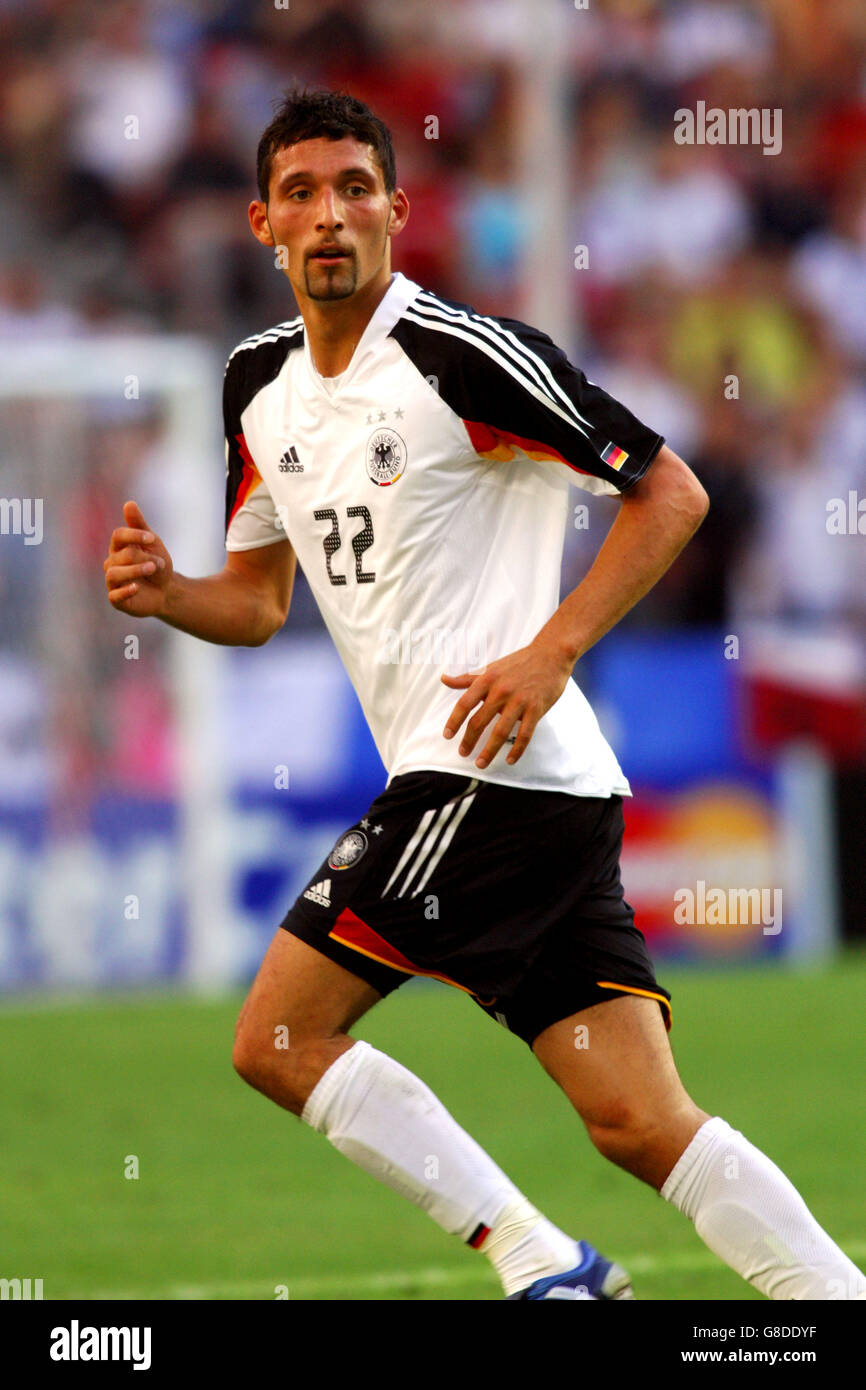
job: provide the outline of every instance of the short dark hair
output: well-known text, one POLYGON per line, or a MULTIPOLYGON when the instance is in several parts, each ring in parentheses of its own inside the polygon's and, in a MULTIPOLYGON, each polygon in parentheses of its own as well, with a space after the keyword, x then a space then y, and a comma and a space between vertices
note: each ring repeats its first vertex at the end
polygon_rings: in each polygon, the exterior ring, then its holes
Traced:
POLYGON ((385 124, 361 101, 342 91, 320 90, 309 91, 295 88, 285 94, 273 119, 261 136, 257 153, 257 180, 260 199, 267 204, 273 156, 281 149, 304 140, 323 138, 334 140, 351 137, 371 146, 382 173, 386 191, 390 194, 396 189, 396 168, 391 133, 385 124))

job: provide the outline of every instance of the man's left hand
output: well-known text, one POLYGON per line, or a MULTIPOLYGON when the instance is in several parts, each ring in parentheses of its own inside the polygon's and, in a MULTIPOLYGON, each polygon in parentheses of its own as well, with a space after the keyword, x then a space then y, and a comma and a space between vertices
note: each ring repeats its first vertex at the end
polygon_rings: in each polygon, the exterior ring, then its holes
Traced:
POLYGON ((571 674, 572 665, 551 647, 535 643, 488 664, 481 672, 469 672, 453 676, 442 674, 441 679, 447 686, 465 691, 453 708, 443 732, 445 738, 452 738, 480 701, 481 705, 465 727, 459 753, 468 756, 491 721, 498 714, 498 718, 476 763, 479 768, 486 768, 519 723, 514 744, 506 759, 509 764, 516 763, 523 754, 539 721, 560 697, 571 674))

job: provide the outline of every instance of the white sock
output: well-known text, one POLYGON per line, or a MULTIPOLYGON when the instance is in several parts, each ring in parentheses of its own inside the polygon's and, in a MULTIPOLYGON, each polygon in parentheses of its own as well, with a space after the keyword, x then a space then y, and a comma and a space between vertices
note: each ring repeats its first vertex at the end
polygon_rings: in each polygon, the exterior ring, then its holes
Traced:
POLYGON ((797 1190, 771 1160, 718 1116, 706 1121, 693 1137, 661 1189, 661 1195, 691 1219, 708 1247, 768 1298, 780 1300, 825 1300, 854 1299, 866 1296, 866 1278, 815 1221, 797 1190))
POLYGON ((573 1269, 582 1261, 582 1252, 577 1241, 568 1236, 542 1215, 519 1192, 500 1212, 480 1250, 490 1259, 502 1282, 506 1296, 523 1290, 539 1278, 573 1269))
POLYGON ((309 1097, 300 1117, 358 1166, 422 1209, 444 1230, 488 1254, 502 1280, 506 1295, 522 1290, 539 1277, 573 1268, 581 1259, 574 1240, 558 1229, 530 1204, 478 1144, 455 1121, 430 1089, 406 1068, 364 1041, 357 1041, 326 1070, 309 1097))

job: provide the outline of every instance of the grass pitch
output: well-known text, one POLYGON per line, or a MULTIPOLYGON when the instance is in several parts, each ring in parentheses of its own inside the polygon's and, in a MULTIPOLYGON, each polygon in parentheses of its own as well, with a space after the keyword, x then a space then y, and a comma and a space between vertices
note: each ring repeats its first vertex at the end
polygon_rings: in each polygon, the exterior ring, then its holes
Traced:
MULTIPOLYGON (((0 1125, 6 1137, 0 1177, 1 1277, 42 1278, 45 1299, 273 1299, 282 1287, 292 1300, 483 1300, 503 1297, 487 1261, 442 1233, 424 1214, 359 1171, 306 1126, 241 1083, 229 1059, 240 995, 215 1004, 153 995, 47 1008, 13 1002, 0 1010, 0 1125)), ((799 1188, 819 1222, 861 1267, 866 1256, 866 1214, 862 1200, 866 953, 848 953, 829 969, 806 973, 770 968, 693 974, 659 965, 659 977, 673 992, 673 1047, 685 1086, 704 1110, 721 1115, 773 1158, 799 1188)), ((660 1300, 745 1300, 760 1297, 709 1253, 687 1220, 649 1189, 598 1156, 566 1100, 527 1050, 453 988, 412 983, 372 1011, 354 1031, 419 1074, 532 1201, 563 1229, 587 1239, 631 1269, 638 1298, 660 1300)))

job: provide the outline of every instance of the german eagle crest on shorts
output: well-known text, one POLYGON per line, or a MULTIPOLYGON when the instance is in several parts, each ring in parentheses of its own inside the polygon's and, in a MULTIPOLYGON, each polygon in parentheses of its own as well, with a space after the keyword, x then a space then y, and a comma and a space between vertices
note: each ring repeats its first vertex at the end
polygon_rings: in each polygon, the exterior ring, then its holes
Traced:
POLYGON ((353 867, 361 858, 367 850, 369 842, 363 831, 359 830, 351 830, 342 836, 331 851, 328 860, 328 866, 335 871, 353 867))

